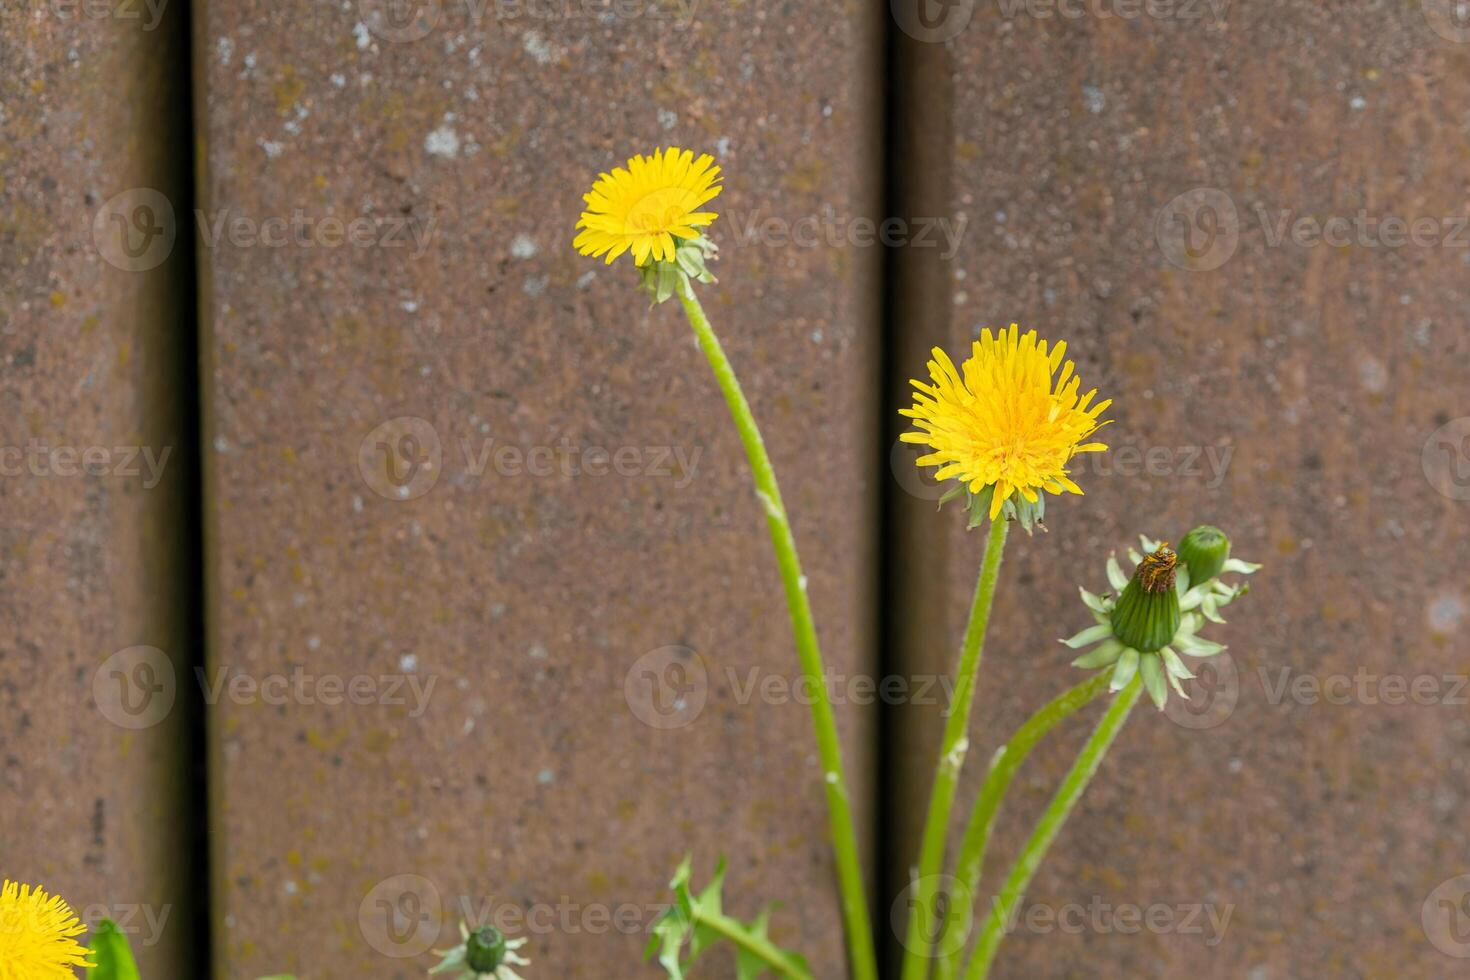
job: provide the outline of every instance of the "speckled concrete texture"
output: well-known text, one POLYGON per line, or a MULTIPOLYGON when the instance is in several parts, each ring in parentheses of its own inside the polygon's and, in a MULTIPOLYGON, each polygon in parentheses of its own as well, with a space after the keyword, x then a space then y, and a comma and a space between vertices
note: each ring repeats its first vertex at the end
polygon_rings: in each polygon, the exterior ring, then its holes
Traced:
POLYGON ((191 522, 186 501, 195 453, 186 439, 181 368, 191 314, 187 262, 151 233, 167 216, 140 212, 156 194, 176 193, 189 164, 175 141, 167 67, 187 55, 181 24, 162 9, 138 9, 138 20, 50 4, 7 5, 0 24, 0 490, 0 877, 43 886, 67 900, 89 924, 111 916, 132 939, 145 976, 182 976, 191 953, 194 861, 187 713, 166 690, 196 657, 180 592, 191 522))
MULTIPOLYGON (((462 918, 487 917, 530 939, 531 976, 658 976, 639 959, 671 871, 689 851, 701 881, 728 852, 727 907, 746 915, 779 898, 772 935, 807 954, 824 978, 842 975, 841 937, 820 780, 805 706, 749 686, 795 676, 795 651, 738 438, 677 308, 649 310, 627 262, 608 268, 569 247, 582 196, 598 171, 668 142, 717 153, 728 174, 715 228, 721 283, 702 291, 765 431, 796 525, 827 656, 837 675, 871 672, 872 490, 868 451, 874 437, 875 249, 844 244, 803 247, 779 232, 804 218, 872 216, 875 18, 860 4, 818 9, 763 3, 638 6, 435 5, 396 19, 376 4, 208 2, 197 17, 202 206, 221 232, 203 251, 211 669, 246 678, 212 712, 219 975, 420 977, 462 918), (358 699, 321 694, 359 676, 358 699), (363 229, 355 245, 329 230, 339 221, 363 229)), ((855 798, 870 795, 869 731, 852 703, 840 707, 855 798)))
MULTIPOLYGON (((1002 949, 997 976, 1439 977, 1457 974, 1463 883, 1431 893, 1470 868, 1464 826, 1468 776, 1463 632, 1470 609, 1465 552, 1470 275, 1464 159, 1470 148, 1470 33, 1457 34, 1436 4, 1180 4, 975 5, 970 23, 948 42, 954 62, 954 213, 969 218, 964 250, 953 266, 951 344, 962 344, 982 325, 1019 321, 1069 341, 1083 379, 1116 399, 1106 439, 1115 449, 1079 468, 1087 495, 1048 508, 1051 534, 1012 538, 988 654, 981 731, 970 757, 983 760, 1032 707, 1078 678, 1053 638, 1088 624, 1074 586, 1104 587, 1103 561, 1142 531, 1173 539, 1200 520, 1228 529, 1240 554, 1267 564, 1220 632, 1230 656, 1195 686, 1203 714, 1138 710, 1030 889, 1027 906, 1165 906, 1173 915, 1162 928, 1087 925, 1080 930, 1020 927, 1002 949), (1185 907, 1231 915, 1220 931, 1201 910, 1186 930, 1185 907), (1419 677, 1425 704, 1391 702, 1419 677), (1331 227, 1327 244, 1301 218, 1331 227)), ((1011 856, 1083 734, 1075 725, 1022 771, 991 855, 1011 856)), ((954 620, 962 619, 982 541, 955 530, 949 572, 954 620)))

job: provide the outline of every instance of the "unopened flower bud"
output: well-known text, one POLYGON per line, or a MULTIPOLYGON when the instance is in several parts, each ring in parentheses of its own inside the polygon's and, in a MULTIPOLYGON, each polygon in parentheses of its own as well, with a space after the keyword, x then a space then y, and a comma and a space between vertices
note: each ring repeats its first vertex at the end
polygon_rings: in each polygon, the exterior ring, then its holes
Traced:
POLYGON ((1190 584, 1198 584, 1218 576, 1230 555, 1230 540, 1219 528, 1208 525, 1201 525, 1188 532, 1181 541, 1178 551, 1179 559, 1189 571, 1190 584))
POLYGON ((1175 588, 1177 555, 1165 544, 1143 558, 1118 600, 1111 618, 1113 635, 1127 647, 1143 653, 1155 652, 1170 644, 1180 626, 1181 616, 1179 597, 1175 588))
POLYGON ((494 972, 504 961, 508 947, 506 939, 500 931, 493 926, 483 925, 470 933, 465 943, 466 965, 476 973, 488 974, 494 972))

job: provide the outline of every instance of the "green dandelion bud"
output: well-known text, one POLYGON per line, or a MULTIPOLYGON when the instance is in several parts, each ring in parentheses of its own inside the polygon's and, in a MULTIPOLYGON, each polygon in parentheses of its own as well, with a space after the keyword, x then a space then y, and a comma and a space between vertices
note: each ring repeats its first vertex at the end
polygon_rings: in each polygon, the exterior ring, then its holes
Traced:
POLYGON ((1190 584, 1202 583, 1219 576, 1230 556, 1231 541, 1219 528, 1208 525, 1201 525, 1188 532, 1181 541, 1178 551, 1179 560, 1188 570, 1190 584))
POLYGON ((1195 677, 1182 657, 1207 658, 1221 653, 1225 646, 1198 635, 1207 622, 1223 623, 1219 610, 1247 591, 1245 586, 1225 583, 1218 578, 1219 572, 1249 574, 1259 569, 1258 565, 1227 557, 1229 542, 1216 528, 1202 527, 1190 532, 1191 545, 1215 545, 1203 549, 1207 556, 1217 549, 1222 564, 1214 576, 1194 584, 1191 579, 1200 562, 1178 573, 1184 547, 1178 555, 1162 542, 1141 536, 1142 552, 1130 549, 1128 555, 1137 567, 1130 578, 1115 557, 1108 558, 1107 575, 1112 592, 1096 594, 1080 588, 1081 597, 1096 624, 1060 642, 1073 649, 1092 648, 1072 661, 1074 667, 1111 670, 1110 690, 1118 692, 1140 675, 1151 700, 1162 710, 1172 689, 1178 697, 1188 699, 1181 682, 1195 677))
POLYGON ((1113 635, 1127 647, 1143 653, 1157 652, 1169 644, 1180 627, 1181 615, 1179 596, 1175 588, 1177 555, 1165 545, 1145 556, 1119 598, 1111 620, 1113 635))
POLYGON ((449 950, 435 951, 444 958, 439 964, 428 971, 430 975, 449 974, 452 980, 523 980, 512 966, 529 965, 529 961, 515 952, 527 942, 524 938, 509 940, 495 926, 483 925, 471 930, 463 921, 460 925, 461 944, 449 950))
POLYGON ((466 961, 469 968, 478 973, 490 973, 500 966, 505 957, 508 948, 506 939, 500 931, 493 926, 483 925, 471 932, 466 942, 466 961))

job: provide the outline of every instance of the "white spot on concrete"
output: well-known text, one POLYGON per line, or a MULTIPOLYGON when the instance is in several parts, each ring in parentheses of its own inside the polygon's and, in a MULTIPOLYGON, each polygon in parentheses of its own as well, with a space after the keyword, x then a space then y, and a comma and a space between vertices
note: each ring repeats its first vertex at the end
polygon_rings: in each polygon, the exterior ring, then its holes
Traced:
POLYGON ((399 662, 399 667, 401 671, 406 673, 415 671, 418 663, 417 655, 409 653, 401 656, 399 662))
POLYGON ((1467 614, 1467 604, 1461 596, 1453 593, 1444 593, 1434 598, 1428 606, 1427 616, 1430 627, 1435 633, 1446 634, 1454 633, 1467 614))
POLYGON ((356 45, 359 50, 365 50, 369 48, 372 42, 372 38, 369 29, 365 23, 359 22, 353 26, 352 32, 356 41, 356 45))
POLYGON ((1365 355, 1359 361, 1358 367, 1360 380, 1364 388, 1373 393, 1381 392, 1386 388, 1388 381, 1388 372, 1383 363, 1371 355, 1365 355))
POLYGON ((333 73, 329 78, 331 84, 338 89, 343 89, 346 85, 346 76, 340 73, 333 73))
POLYGON ((657 119, 661 127, 666 131, 670 131, 677 125, 679 117, 677 113, 671 110, 660 108, 656 112, 657 119))
POLYGON ((537 62, 544 65, 550 63, 556 58, 552 45, 537 31, 528 31, 523 38, 523 49, 537 62))
POLYGON ((555 781, 555 772, 549 769, 541 769, 537 775, 537 780, 540 785, 548 785, 555 781))
POLYGON ((1350 108, 1355 111, 1360 111, 1366 107, 1366 99, 1359 95, 1355 95, 1350 99, 1349 104, 1350 108))
POLYGON ((528 651, 528 656, 534 660, 547 660, 549 655, 547 650, 543 644, 537 642, 532 645, 528 651))
POLYGON ((280 156, 284 149, 284 145, 280 142, 261 139, 257 142, 268 158, 274 159, 280 156))
POLYGON ((231 63, 234 51, 234 43, 232 39, 228 37, 220 37, 216 44, 218 54, 221 64, 227 66, 231 63))
POLYGON ((460 139, 453 129, 446 125, 429 133, 425 140, 424 147, 426 152, 432 155, 450 159, 457 157, 460 146, 460 139))
POLYGON ((526 295, 534 297, 542 295, 549 283, 549 276, 543 275, 541 276, 527 276, 523 281, 522 290, 526 295))
POLYGON ((577 289, 587 289, 595 279, 597 275, 597 271, 593 270, 584 273, 578 277, 575 284, 577 289))
POLYGON ((1091 85, 1083 87, 1083 99, 1084 105, 1088 111, 1095 115, 1101 113, 1106 105, 1106 98, 1101 89, 1091 85))
POLYGON ((511 244, 511 255, 518 259, 528 259, 533 257, 537 254, 538 248, 534 240, 529 236, 523 233, 515 236, 511 244))

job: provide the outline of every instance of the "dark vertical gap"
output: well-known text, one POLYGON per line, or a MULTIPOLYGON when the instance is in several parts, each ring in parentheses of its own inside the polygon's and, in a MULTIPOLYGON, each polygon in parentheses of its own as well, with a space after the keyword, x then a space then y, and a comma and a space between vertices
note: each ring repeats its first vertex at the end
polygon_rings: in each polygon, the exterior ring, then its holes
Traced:
MULTIPOLYGON (((881 413, 878 481, 882 521, 878 560, 879 675, 912 678, 948 671, 951 645, 943 575, 948 523, 935 513, 936 492, 919 478, 915 453, 900 445, 897 438, 908 426, 897 410, 911 402, 909 378, 923 376, 930 347, 947 342, 951 315, 952 271, 938 248, 913 246, 885 249, 881 311, 881 413)), ((881 217, 900 217, 911 224, 949 215, 952 99, 951 60, 945 44, 918 40, 903 30, 891 10, 901 3, 912 9, 931 0, 892 0, 882 3, 884 64, 883 145, 881 217)), ((877 801, 874 808, 878 861, 874 908, 883 976, 897 976, 903 942, 892 911, 908 884, 918 845, 942 723, 942 705, 886 704, 880 698, 875 751, 877 801)))
POLYGON ((172 148, 169 181, 178 237, 169 263, 177 298, 174 334, 177 346, 170 386, 177 394, 180 482, 178 577, 174 584, 182 635, 188 655, 187 674, 179 677, 179 709, 183 713, 181 761, 186 773, 181 804, 189 836, 181 845, 182 881, 190 906, 179 925, 190 932, 181 945, 187 950, 189 975, 202 978, 213 975, 207 711, 193 671, 204 667, 206 653, 204 567, 204 448, 201 443, 200 295, 198 267, 193 235, 196 201, 193 30, 193 4, 184 0, 167 6, 167 103, 160 107, 172 148))

